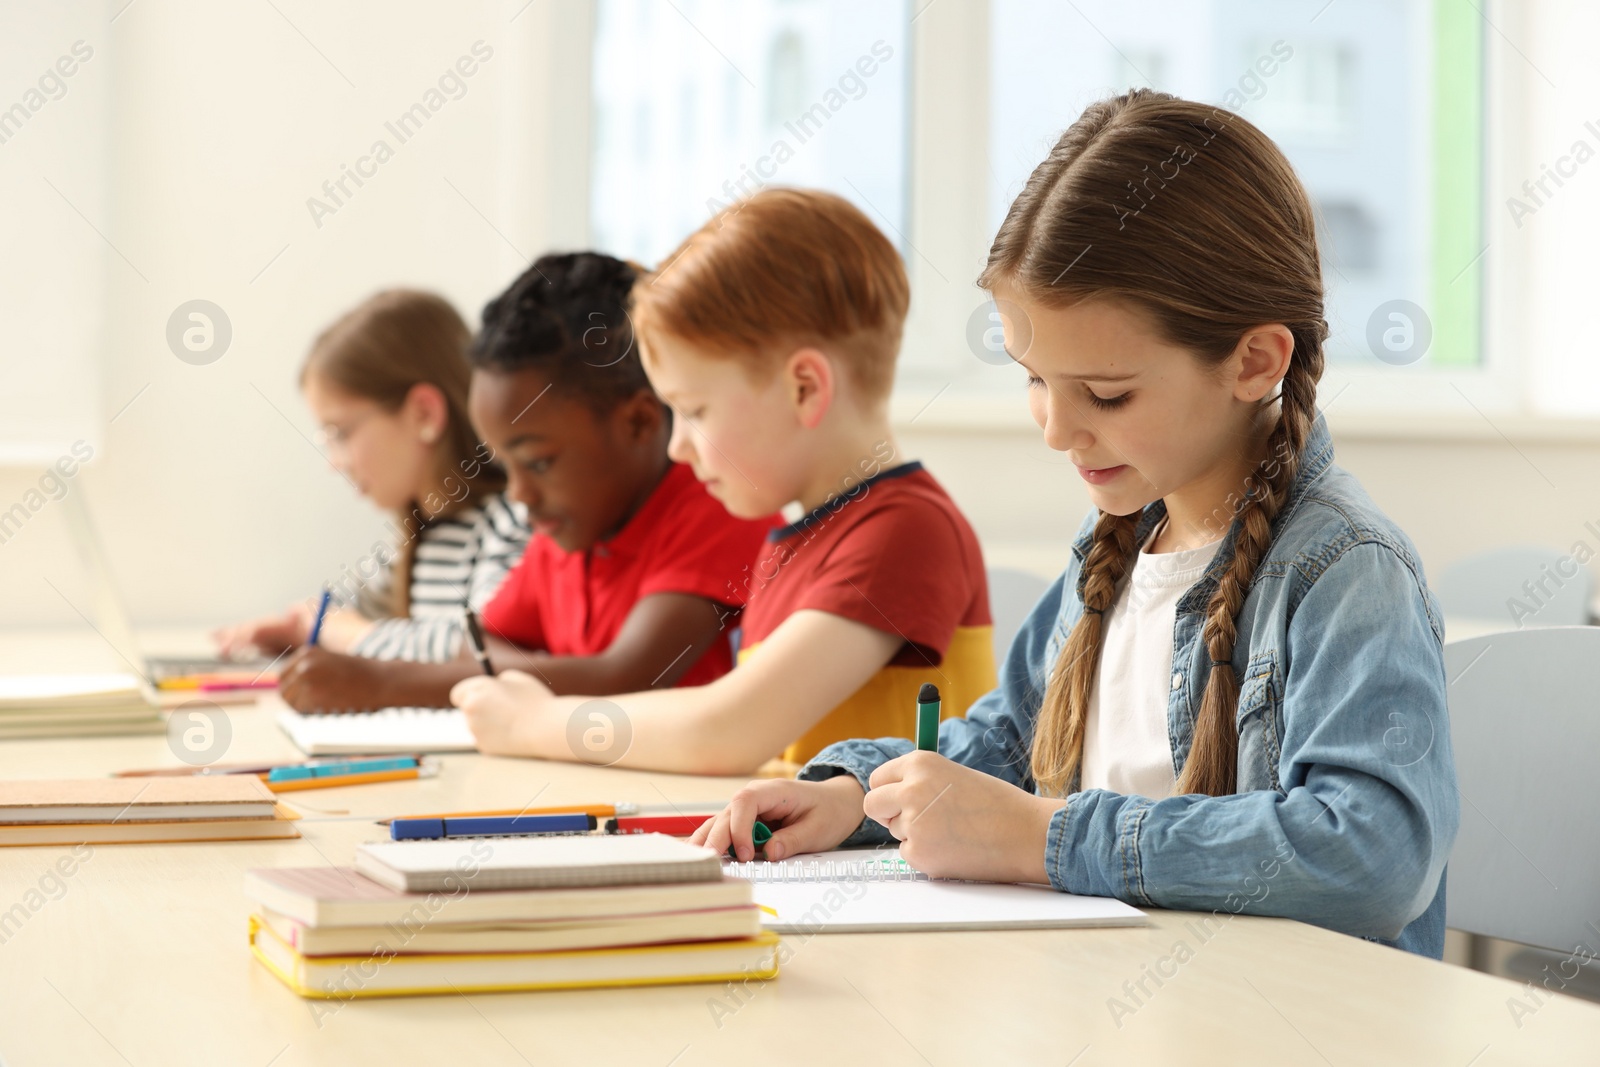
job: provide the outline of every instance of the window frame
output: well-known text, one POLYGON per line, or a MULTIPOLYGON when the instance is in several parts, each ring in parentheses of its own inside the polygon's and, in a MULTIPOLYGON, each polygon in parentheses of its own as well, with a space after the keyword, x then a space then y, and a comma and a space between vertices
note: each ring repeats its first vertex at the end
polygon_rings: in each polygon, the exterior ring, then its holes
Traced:
MULTIPOLYGON (((1434 63, 1433 92, 1470 93, 1480 102, 1474 112, 1434 111, 1435 172, 1430 191, 1435 214, 1430 317, 1434 317, 1434 344, 1448 349, 1424 367, 1395 368, 1376 363, 1329 364, 1318 400, 1331 419, 1364 435, 1413 435, 1419 427, 1436 426, 1448 436, 1505 436, 1502 425, 1520 436, 1541 420, 1529 407, 1518 345, 1528 311, 1520 243, 1509 240, 1505 213, 1492 210, 1527 170, 1515 119, 1526 99, 1526 72, 1494 37, 1509 33, 1514 39, 1530 13, 1506 0, 1484 0, 1482 12, 1435 0, 1433 25, 1436 54, 1475 40, 1479 49, 1470 62, 1434 63), (1475 200, 1480 229, 1455 232, 1443 224, 1475 200), (1452 317, 1475 302, 1451 291, 1464 282, 1479 285, 1475 321, 1463 323, 1452 317), (1455 267, 1475 238, 1482 251, 1463 268, 1455 267), (1462 365, 1470 348, 1476 348, 1476 363, 1462 365)), ((974 283, 988 250, 990 0, 945 3, 913 0, 908 47, 908 153, 904 252, 913 295, 890 413, 902 429, 1033 429, 1018 371, 1015 392, 990 386, 962 392, 986 370, 965 347, 968 319, 985 299, 974 283)), ((562 20, 583 38, 552 54, 567 70, 551 70, 550 85, 578 75, 587 87, 596 21, 595 0, 580 0, 586 15, 562 20)), ((583 173, 557 182, 564 193, 575 193, 583 235, 588 236, 590 157, 585 155, 583 173)), ((575 109, 588 119, 587 99, 579 110, 553 99, 547 129, 559 126, 571 133, 575 109)), ((1585 438, 1600 420, 1561 418, 1585 438)))

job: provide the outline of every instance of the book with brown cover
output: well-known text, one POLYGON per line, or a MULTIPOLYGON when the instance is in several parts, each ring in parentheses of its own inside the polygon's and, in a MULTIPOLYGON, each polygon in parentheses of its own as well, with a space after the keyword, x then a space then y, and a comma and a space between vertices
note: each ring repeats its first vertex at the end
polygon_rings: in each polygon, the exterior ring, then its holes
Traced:
POLYGON ((0 826, 21 824, 74 823, 256 819, 272 819, 275 814, 275 796, 258 777, 249 775, 177 778, 29 779, 0 780, 0 826))

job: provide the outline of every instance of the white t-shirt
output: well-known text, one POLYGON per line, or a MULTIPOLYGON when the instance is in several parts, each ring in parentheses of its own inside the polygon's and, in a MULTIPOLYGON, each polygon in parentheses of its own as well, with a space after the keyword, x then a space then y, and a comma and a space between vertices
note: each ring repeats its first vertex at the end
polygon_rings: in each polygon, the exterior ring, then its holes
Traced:
POLYGON ((1147 550, 1160 525, 1143 544, 1104 619, 1100 661, 1091 690, 1082 761, 1082 789, 1096 788, 1154 799, 1172 796, 1177 788, 1167 707, 1173 690, 1186 683, 1182 674, 1173 672, 1172 652, 1177 602, 1198 581, 1217 552, 1222 539, 1190 550, 1152 555, 1147 550))

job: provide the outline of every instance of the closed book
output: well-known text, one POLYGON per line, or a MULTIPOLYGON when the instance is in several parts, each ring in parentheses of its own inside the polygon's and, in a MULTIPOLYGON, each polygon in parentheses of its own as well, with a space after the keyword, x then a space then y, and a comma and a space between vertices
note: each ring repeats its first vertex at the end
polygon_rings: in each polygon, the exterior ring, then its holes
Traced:
POLYGON ((167 723, 140 678, 134 674, 44 674, 0 675, 0 739, 7 740, 50 737, 154 733, 163 731, 167 723))
POLYGON ((779 938, 769 932, 747 939, 585 950, 529 953, 389 955, 374 953, 343 956, 309 957, 295 950, 252 916, 249 937, 254 956, 295 993, 308 998, 341 999, 407 995, 593 988, 769 979, 777 976, 779 938))
POLYGON ((18 711, 91 709, 135 705, 149 706, 141 680, 137 675, 123 673, 101 674, 0 674, 0 716, 18 711))
POLYGON ((485 922, 417 921, 374 926, 315 927, 266 908, 259 909, 258 917, 280 939, 305 956, 392 954, 468 954, 559 951, 695 941, 753 938, 762 931, 761 911, 752 904, 726 908, 571 919, 485 922))
POLYGON ((123 822, 0 824, 0 847, 18 846, 97 844, 180 843, 186 842, 265 840, 300 837, 295 824, 298 816, 281 807, 275 817, 266 819, 226 819, 188 820, 168 822, 149 820, 123 822))
POLYGON ((474 870, 470 885, 475 889, 495 889, 598 886, 702 881, 715 882, 722 877, 720 857, 713 850, 660 834, 630 835, 560 836, 371 842, 357 846, 356 868, 376 881, 403 892, 443 891, 461 882, 464 870, 474 870))
POLYGON ((14 824, 208 820, 273 818, 277 809, 274 796, 260 779, 249 774, 211 777, 67 779, 21 779, 0 781, 0 825, 14 824))
POLYGON ((312 927, 401 925, 407 927, 438 921, 474 923, 611 918, 690 910, 748 907, 754 898, 750 882, 731 878, 714 881, 590 888, 556 888, 479 892, 476 880, 464 877, 445 892, 408 894, 373 881, 352 868, 319 866, 253 869, 245 874, 245 895, 256 904, 312 927))
POLYGON ((13 716, 0 713, 0 740, 22 740, 44 738, 92 736, 123 736, 164 733, 167 728, 166 719, 157 710, 140 708, 121 714, 110 715, 81 713, 13 716))

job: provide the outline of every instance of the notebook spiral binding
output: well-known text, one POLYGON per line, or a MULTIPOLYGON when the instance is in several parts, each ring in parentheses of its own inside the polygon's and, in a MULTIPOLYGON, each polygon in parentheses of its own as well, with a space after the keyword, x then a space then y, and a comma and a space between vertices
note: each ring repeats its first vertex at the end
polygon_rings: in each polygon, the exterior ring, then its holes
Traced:
POLYGON ((726 875, 756 882, 898 882, 931 881, 930 876, 906 866, 885 866, 874 862, 830 861, 773 862, 769 861, 732 862, 722 865, 726 875))

